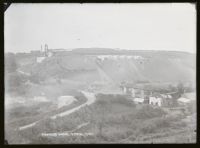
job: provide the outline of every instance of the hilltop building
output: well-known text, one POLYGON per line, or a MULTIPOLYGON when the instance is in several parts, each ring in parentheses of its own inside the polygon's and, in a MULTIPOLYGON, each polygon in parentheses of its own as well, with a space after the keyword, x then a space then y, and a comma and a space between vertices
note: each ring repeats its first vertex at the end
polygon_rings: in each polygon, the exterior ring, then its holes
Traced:
POLYGON ((40 51, 41 55, 42 56, 38 56, 36 59, 37 63, 40 63, 48 57, 52 57, 53 55, 53 53, 48 49, 48 45, 46 43, 45 46, 44 52, 41 45, 41 53, 40 51))

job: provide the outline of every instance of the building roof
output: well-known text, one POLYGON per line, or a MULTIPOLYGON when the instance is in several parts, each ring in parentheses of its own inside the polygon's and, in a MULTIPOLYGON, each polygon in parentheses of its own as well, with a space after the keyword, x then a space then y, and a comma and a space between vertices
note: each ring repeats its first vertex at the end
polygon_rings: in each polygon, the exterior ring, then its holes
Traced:
POLYGON ((134 101, 137 102, 142 102, 140 103, 144 102, 144 99, 142 98, 134 98, 134 101))
POLYGON ((167 98, 168 100, 168 98, 171 99, 173 97, 171 95, 165 94, 160 94, 163 98, 167 98))
POLYGON ((196 100, 196 93, 186 93, 182 95, 184 96, 182 97, 184 97, 191 100, 196 100))
POLYGON ((191 101, 192 100, 190 100, 186 98, 181 97, 181 98, 178 99, 179 102, 188 103, 191 101))

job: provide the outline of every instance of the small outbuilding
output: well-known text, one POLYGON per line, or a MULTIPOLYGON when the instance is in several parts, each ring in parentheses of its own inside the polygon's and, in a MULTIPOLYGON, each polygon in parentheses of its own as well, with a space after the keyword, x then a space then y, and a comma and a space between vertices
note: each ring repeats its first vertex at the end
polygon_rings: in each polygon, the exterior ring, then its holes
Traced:
POLYGON ((61 96, 58 98, 58 102, 57 107, 59 108, 70 105, 72 103, 75 101, 77 101, 75 97, 73 96, 61 96))
POLYGON ((177 100, 180 105, 185 105, 191 102, 191 100, 183 97, 182 97, 177 100))
POLYGON ((137 104, 143 104, 144 102, 144 98, 134 98, 133 101, 137 104))

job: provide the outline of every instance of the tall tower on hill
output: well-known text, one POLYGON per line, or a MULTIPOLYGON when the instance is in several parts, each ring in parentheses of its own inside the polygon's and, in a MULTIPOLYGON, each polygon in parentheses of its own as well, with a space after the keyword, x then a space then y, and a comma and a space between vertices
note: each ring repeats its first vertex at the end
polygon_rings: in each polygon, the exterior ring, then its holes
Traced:
POLYGON ((45 44, 45 56, 49 55, 48 54, 48 46, 49 45, 45 44))
POLYGON ((43 51, 42 44, 41 46, 41 53, 43 51))

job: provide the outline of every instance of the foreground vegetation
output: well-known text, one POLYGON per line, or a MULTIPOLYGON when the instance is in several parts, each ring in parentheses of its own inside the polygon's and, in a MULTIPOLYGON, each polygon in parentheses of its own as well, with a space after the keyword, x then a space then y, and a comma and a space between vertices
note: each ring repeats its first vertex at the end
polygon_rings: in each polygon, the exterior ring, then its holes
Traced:
POLYGON ((12 136, 13 141, 18 143, 23 143, 22 139, 27 142, 24 143, 52 144, 59 143, 57 144, 70 143, 160 143, 186 143, 195 142, 195 132, 194 132, 196 124, 195 110, 194 105, 189 106, 184 112, 180 111, 171 111, 163 109, 159 107, 155 107, 148 105, 135 105, 132 101, 121 95, 107 95, 99 94, 95 103, 90 106, 85 107, 78 111, 68 116, 64 117, 57 118, 57 120, 53 120, 49 119, 44 120, 35 126, 26 130, 22 131, 16 131, 12 136), (92 133, 91 135, 79 136, 75 135, 61 136, 42 136, 41 133, 62 133, 64 132, 69 133, 83 123, 89 123, 83 127, 73 131, 73 133, 92 133))

